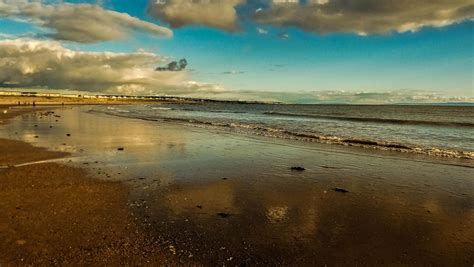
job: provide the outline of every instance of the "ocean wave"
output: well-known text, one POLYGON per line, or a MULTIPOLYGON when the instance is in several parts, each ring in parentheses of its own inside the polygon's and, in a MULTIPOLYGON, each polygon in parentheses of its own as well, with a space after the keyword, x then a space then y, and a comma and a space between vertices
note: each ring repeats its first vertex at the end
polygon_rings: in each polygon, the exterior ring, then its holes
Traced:
POLYGON ((278 128, 264 127, 256 125, 229 123, 214 123, 195 120, 186 120, 190 124, 197 124, 205 126, 210 125, 216 127, 234 128, 235 132, 255 135, 269 137, 287 139, 308 142, 312 142, 328 144, 333 144, 349 146, 356 146, 365 148, 404 152, 451 158, 468 159, 474 159, 474 152, 430 147, 425 148, 410 144, 403 144, 392 142, 358 139, 354 139, 335 136, 320 135, 309 133, 300 133, 278 128))
POLYGON ((187 111, 198 112, 215 113, 221 113, 238 114, 244 114, 249 112, 244 111, 240 111, 222 110, 214 110, 210 109, 206 110, 199 109, 185 108, 181 108, 178 110, 187 111))
POLYGON ((412 120, 393 119, 385 118, 378 118, 356 117, 333 116, 323 115, 301 114, 294 113, 278 112, 263 112, 263 114, 273 116, 299 117, 306 118, 326 119, 333 120, 351 121, 360 122, 368 122, 379 123, 396 124, 417 125, 434 126, 457 127, 474 127, 474 123, 466 122, 454 122, 434 121, 412 120))
POLYGON ((466 151, 449 149, 432 147, 423 147, 412 144, 408 144, 384 141, 352 138, 342 137, 338 136, 320 135, 313 133, 297 132, 286 129, 271 127, 267 127, 256 124, 249 124, 230 122, 217 122, 195 119, 160 116, 145 116, 142 114, 134 114, 130 113, 124 114, 117 110, 112 110, 99 111, 95 110, 90 112, 98 112, 121 117, 132 118, 150 121, 162 121, 180 123, 194 127, 218 129, 228 130, 235 133, 246 134, 276 138, 319 143, 361 147, 365 148, 421 154, 432 156, 463 159, 474 159, 474 151, 466 151))
POLYGON ((174 110, 174 108, 164 107, 153 107, 150 109, 155 110, 166 110, 164 111, 169 110, 174 110))

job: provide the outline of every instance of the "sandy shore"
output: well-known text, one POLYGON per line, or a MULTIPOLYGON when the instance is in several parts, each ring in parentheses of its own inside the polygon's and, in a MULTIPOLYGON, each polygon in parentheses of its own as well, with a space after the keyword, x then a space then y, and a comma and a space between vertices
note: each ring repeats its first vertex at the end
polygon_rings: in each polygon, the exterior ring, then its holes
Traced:
POLYGON ((0 159, 7 165, 66 156, 66 162, 47 163, 0 170, 0 213, 9 215, 0 218, 0 263, 32 263, 139 264, 254 265, 344 266, 351 265, 374 266, 386 265, 433 266, 471 266, 474 261, 474 203, 472 166, 437 160, 429 161, 396 154, 358 153, 358 149, 342 148, 326 145, 302 145, 296 142, 249 137, 167 123, 136 120, 110 116, 93 111, 93 107, 56 107, 53 113, 27 113, 25 109, 9 111, 22 114, 0 128, 0 143, 9 153, 0 159), (290 166, 305 166, 304 172, 292 171, 290 166), (40 147, 46 147, 56 152, 48 152, 40 147))
MULTIPOLYGON (((119 183, 109 182, 93 179, 82 169, 55 163, 42 163, 0 170, 0 226, 0 265, 15 265, 90 264, 95 265, 142 264, 147 263, 174 264, 167 259, 152 237, 147 236, 136 223, 136 219, 130 211, 127 204, 129 191, 126 186, 119 183)), ((34 147, 24 142, 5 139, 0 139, 0 166, 8 166, 65 157, 69 153, 49 151, 43 148, 34 147)), ((4 122, 16 116, 33 112, 32 108, 1 113, 0 118, 4 122)), ((8 109, 8 106, 0 106, 0 109, 8 109)))

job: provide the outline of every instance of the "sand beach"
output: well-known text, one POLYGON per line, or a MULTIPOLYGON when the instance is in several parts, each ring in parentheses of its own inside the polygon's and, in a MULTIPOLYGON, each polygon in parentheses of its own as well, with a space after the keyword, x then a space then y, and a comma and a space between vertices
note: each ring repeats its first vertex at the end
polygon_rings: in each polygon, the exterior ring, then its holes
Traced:
POLYGON ((474 267, 474 38, 474 3, 467 0, 408 1, 342 0, 95 0, 0 0, 0 266, 354 266, 411 266, 474 267))
POLYGON ((391 152, 368 151, 358 148, 311 144, 243 135, 170 123, 123 118, 95 112, 88 106, 59 106, 26 107, 1 106, 0 147, 0 212, 5 215, 0 218, 0 264, 80 264, 103 265, 125 264, 142 265, 294 265, 331 266, 350 265, 471 266, 474 261, 474 217, 473 166, 471 161, 453 161, 391 152), (305 171, 291 170, 293 166, 303 166, 305 171))

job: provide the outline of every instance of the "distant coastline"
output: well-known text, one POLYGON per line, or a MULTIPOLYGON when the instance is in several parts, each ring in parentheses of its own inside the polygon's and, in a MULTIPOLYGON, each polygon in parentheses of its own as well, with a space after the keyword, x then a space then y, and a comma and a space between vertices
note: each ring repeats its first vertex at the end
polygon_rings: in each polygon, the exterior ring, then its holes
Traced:
MULTIPOLYGON (((184 96, 174 95, 138 95, 116 94, 96 94, 85 92, 74 91, 68 92, 64 91, 60 92, 49 92, 41 90, 29 89, 20 89, 0 90, 0 103, 5 102, 1 99, 12 97, 21 97, 22 99, 30 97, 42 98, 41 97, 61 103, 61 99, 68 99, 65 104, 70 104, 76 100, 81 99, 80 103, 87 102, 91 102, 91 104, 97 104, 97 102, 106 101, 124 102, 131 101, 135 103, 142 101, 149 103, 150 102, 200 103, 216 103, 239 104, 256 104, 279 105, 342 105, 365 106, 389 106, 393 105, 400 106, 474 106, 474 102, 437 102, 429 103, 425 102, 413 103, 407 103, 403 102, 399 103, 369 103, 363 104, 359 103, 327 102, 305 103, 292 103, 277 101, 240 100, 222 99, 204 98, 184 96)), ((41 104, 45 101, 38 101, 37 104, 41 104)))
POLYGON ((251 101, 235 100, 221 100, 205 98, 200 98, 180 96, 156 95, 134 95, 112 94, 102 94, 66 93, 57 93, 41 92, 26 90, 20 91, 0 91, 0 97, 11 97, 32 98, 36 97, 40 98, 55 99, 59 99, 63 98, 68 99, 81 99, 94 101, 95 100, 109 100, 142 101, 163 101, 170 102, 203 103, 211 103, 254 104, 285 104, 280 102, 251 101))

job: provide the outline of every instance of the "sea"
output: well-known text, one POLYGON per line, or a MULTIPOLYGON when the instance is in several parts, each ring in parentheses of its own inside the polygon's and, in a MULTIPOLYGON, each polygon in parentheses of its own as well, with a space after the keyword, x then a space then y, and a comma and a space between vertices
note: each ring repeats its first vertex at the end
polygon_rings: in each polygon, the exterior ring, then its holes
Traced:
POLYGON ((454 106, 432 105, 320 105, 264 104, 229 102, 207 102, 203 103, 187 103, 151 105, 109 106, 95 106, 92 111, 112 115, 160 122, 161 121, 173 122, 196 127, 219 129, 235 133, 296 140, 303 142, 314 142, 338 145, 366 147, 371 149, 390 150, 411 153, 415 153, 441 157, 474 159, 474 105, 454 106))

